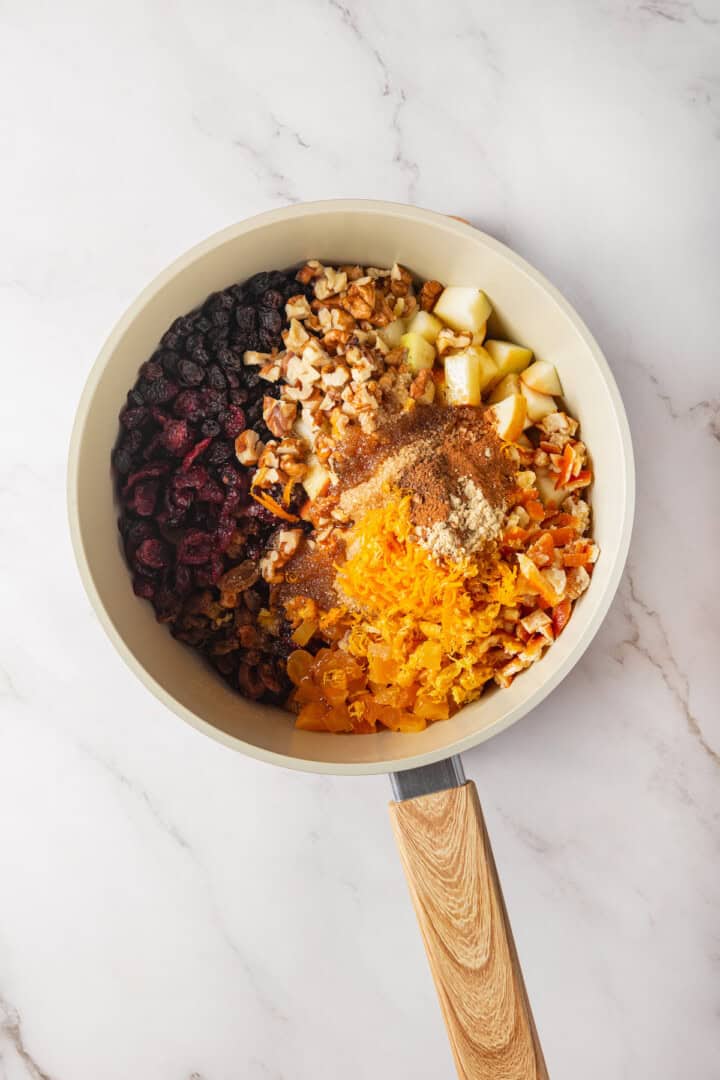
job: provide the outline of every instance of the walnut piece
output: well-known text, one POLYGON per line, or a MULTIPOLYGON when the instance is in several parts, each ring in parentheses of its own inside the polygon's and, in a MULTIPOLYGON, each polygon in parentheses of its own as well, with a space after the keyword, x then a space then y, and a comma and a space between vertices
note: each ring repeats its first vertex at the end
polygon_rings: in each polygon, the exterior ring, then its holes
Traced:
POLYGON ((283 401, 267 396, 263 400, 263 419, 272 434, 279 438, 289 434, 297 415, 297 402, 283 401))
POLYGON ((425 282, 421 288, 419 296, 419 301, 421 309, 425 311, 432 311, 444 288, 440 282, 433 280, 425 282))
POLYGON ((375 306, 375 286, 371 281, 367 282, 361 279, 350 285, 343 300, 343 307, 357 320, 368 320, 372 316, 375 306))
POLYGON ((238 435, 235 441, 235 451, 237 459, 242 465, 249 466, 256 464, 260 456, 264 449, 264 444, 260 441, 256 432, 251 429, 247 429, 238 435))
POLYGON ((301 293, 287 299, 285 307, 285 311, 287 319, 294 319, 303 320, 311 315, 311 309, 308 301, 305 295, 301 293))

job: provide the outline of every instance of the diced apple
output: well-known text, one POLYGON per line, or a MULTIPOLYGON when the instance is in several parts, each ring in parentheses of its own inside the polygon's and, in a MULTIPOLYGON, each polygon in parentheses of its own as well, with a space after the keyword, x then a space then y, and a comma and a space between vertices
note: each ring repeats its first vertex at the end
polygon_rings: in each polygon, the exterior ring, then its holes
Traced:
POLYGON ((517 374, 511 373, 502 378, 493 388, 488 400, 492 404, 499 402, 508 397, 515 394, 521 394, 521 385, 520 378, 517 374))
POLYGON ((521 376, 524 383, 533 390, 546 395, 562 395, 562 387, 555 366, 546 361, 538 360, 526 367, 521 376))
POLYGON ((492 310, 492 306, 483 291, 470 287, 457 287, 451 286, 444 289, 433 310, 434 315, 456 331, 469 331, 473 333, 477 332, 487 320, 492 310))
POLYGON ((310 500, 314 500, 326 493, 330 485, 331 476, 328 470, 317 460, 311 461, 308 470, 302 481, 303 486, 310 500))
POLYGON ((489 407, 488 411, 495 420, 497 431, 501 439, 512 443, 521 436, 526 418, 526 402, 522 394, 514 394, 489 407))
POLYGON ((554 398, 550 395, 538 392, 529 387, 526 383, 521 381, 521 389, 527 404, 527 411, 528 419, 533 423, 537 422, 550 413, 557 411, 557 406, 554 398))
POLYGON ((473 333, 472 345, 483 345, 487 332, 487 322, 484 322, 480 328, 473 333))
POLYGON ((378 334, 387 345, 391 348, 396 348, 400 346, 402 336, 405 332, 406 328, 405 320, 401 319, 396 319, 383 328, 378 330, 378 334))
POLYGON ((410 368, 413 372, 432 368, 435 360, 436 352, 434 346, 428 342, 422 334, 415 332, 406 332, 401 338, 400 344, 407 350, 407 361, 410 368))
POLYGON ((498 380, 511 373, 518 374, 524 370, 531 362, 533 355, 532 350, 504 341, 488 339, 484 346, 496 362, 498 366, 498 380))
POLYGON ((452 405, 480 405, 482 397, 482 393, 494 376, 496 371, 495 363, 481 346, 471 346, 462 351, 445 357, 445 374, 447 385, 447 402, 452 405))
POLYGON ((407 325, 407 331, 421 334, 429 343, 434 344, 442 327, 442 324, 439 319, 429 312, 419 310, 409 321, 407 325))
POLYGON ((297 417, 293 425, 293 436, 304 440, 312 446, 314 438, 314 430, 304 413, 297 417))

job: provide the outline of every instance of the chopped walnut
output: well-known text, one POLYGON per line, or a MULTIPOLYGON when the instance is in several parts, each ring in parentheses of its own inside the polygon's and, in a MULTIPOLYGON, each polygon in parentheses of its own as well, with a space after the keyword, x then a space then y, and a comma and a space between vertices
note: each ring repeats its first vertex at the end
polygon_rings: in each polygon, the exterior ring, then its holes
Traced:
POLYGON ((272 434, 279 438, 289 434, 297 415, 297 402, 285 401, 266 396, 263 400, 263 419, 272 434))
POLYGON ((435 396, 435 383, 429 370, 425 369, 418 372, 410 386, 410 397, 415 400, 418 404, 431 404, 435 396))
POLYGON ((290 326, 288 330, 284 331, 282 335, 284 343, 287 349, 299 354, 309 339, 309 335, 300 321, 294 318, 290 320, 290 326))
POLYGON ((309 260, 296 275, 296 279, 302 284, 308 284, 322 273, 323 267, 317 260, 309 260))
POLYGON ((293 319, 303 320, 311 315, 311 310, 310 305, 305 295, 301 293, 289 298, 285 305, 285 312, 288 320, 293 319))
POLYGON ((370 319, 373 313, 375 305, 375 285, 371 282, 366 282, 361 279, 351 284, 343 301, 343 307, 357 320, 370 319))
POLYGON ((345 385, 350 379, 350 371, 343 365, 338 365, 333 371, 323 371, 321 375, 321 385, 326 389, 333 387, 340 387, 345 385))
POLYGON ((444 286, 439 282, 434 280, 424 282, 422 286, 419 295, 419 301, 421 309, 425 311, 432 311, 441 294, 444 290, 444 286))
POLYGON ((264 449, 264 445, 255 431, 249 428, 237 436, 235 443, 235 451, 237 459, 242 465, 249 466, 256 464, 260 456, 264 449))
POLYGON ((390 290, 395 297, 406 297, 412 284, 412 275, 404 268, 395 263, 392 268, 390 276, 390 290))
POLYGON ((470 345, 472 341, 472 334, 468 332, 456 333, 446 327, 440 330, 436 342, 436 348, 439 356, 443 356, 450 348, 464 348, 470 345))

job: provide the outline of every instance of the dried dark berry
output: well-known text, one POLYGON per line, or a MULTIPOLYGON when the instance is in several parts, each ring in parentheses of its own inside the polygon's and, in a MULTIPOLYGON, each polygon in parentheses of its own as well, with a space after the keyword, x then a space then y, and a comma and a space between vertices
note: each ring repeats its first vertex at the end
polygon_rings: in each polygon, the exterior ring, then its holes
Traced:
POLYGON ((186 338, 185 345, 185 350, 188 355, 191 355, 194 350, 205 346, 205 340, 204 336, 196 331, 194 331, 186 338))
POLYGON ((141 366, 140 373, 143 378, 149 382, 152 382, 162 377, 163 373, 163 369, 162 365, 158 359, 152 359, 147 361, 141 366))
POLYGON ((218 361, 226 370, 237 371, 241 370, 243 366, 242 354, 230 348, 220 348, 217 352, 217 357, 218 361))
POLYGON ((219 439, 214 441, 207 452, 207 460, 210 465, 221 465, 230 459, 234 454, 234 448, 232 444, 219 439))
POLYGON ((260 329, 258 333, 258 338, 259 350, 265 352, 269 352, 277 345, 278 341, 277 336, 273 333, 265 329, 260 329))
POLYGON ((283 318, 280 312, 272 308, 261 309, 259 313, 259 322, 260 328, 270 334, 274 337, 279 335, 283 325, 283 318))
POLYGON ((240 284, 235 284, 228 290, 236 304, 242 304, 246 298, 246 289, 244 285, 240 284))
POLYGON ((267 290, 262 297, 262 305, 266 308, 281 309, 284 305, 284 298, 282 292, 276 288, 267 290))
POLYGON ((178 362, 178 373, 181 383, 186 386, 190 387, 199 385, 203 380, 205 376, 203 368, 192 360, 184 357, 178 362))
POLYGON ((176 351, 169 349, 165 349, 159 354, 159 358, 165 373, 172 378, 177 377, 177 367, 180 356, 176 351))
POLYGON ((221 428, 220 424, 216 420, 210 419, 206 419, 202 424, 200 429, 201 433, 204 437, 214 437, 220 434, 221 428))
POLYGON ((211 355, 217 355, 217 351, 222 348, 226 347, 229 337, 230 329, 227 325, 220 327, 214 327, 206 336, 206 347, 211 355))
POLYGON ((122 441, 122 448, 132 455, 137 454, 143 446, 144 436, 142 431, 138 428, 136 428, 126 434, 122 441))
POLYGON ((161 405, 173 399, 178 394, 178 388, 177 384, 168 379, 162 377, 149 384, 144 396, 147 403, 153 405, 161 405))
POLYGON ((217 390, 224 390, 227 386, 227 379, 221 368, 216 365, 212 365, 208 370, 207 377, 207 382, 210 387, 217 390))
POLYGON ((135 388, 128 392, 127 401, 128 406, 135 407, 143 406, 145 400, 141 392, 136 388, 135 388))
POLYGON ((120 422, 125 429, 129 430, 142 426, 149 418, 149 414, 147 408, 140 406, 135 408, 126 408, 121 411, 120 416, 120 422))
POLYGON ((246 287, 251 294, 256 298, 260 297, 272 284, 272 279, 270 273, 266 272, 261 272, 256 274, 247 281, 246 287))
POLYGON ((226 395, 221 391, 208 387, 201 391, 201 406, 204 416, 216 415, 222 410, 226 403, 226 395))
POLYGON ((204 334, 211 328, 211 323, 205 316, 201 315, 196 319, 195 323, 195 327, 197 331, 204 334))
POLYGON ((113 454, 113 463, 115 468, 120 475, 126 475, 132 470, 134 462, 132 453, 120 447, 115 450, 113 454))
POLYGON ((241 306, 236 309, 235 314, 236 325, 243 334, 248 335, 255 329, 257 316, 255 308, 248 306, 241 306))
POLYGON ((206 367, 210 360, 209 354, 204 346, 200 346, 192 351, 192 360, 201 367, 206 367))
POLYGON ((230 320, 230 313, 225 309, 221 309, 212 313, 211 321, 214 328, 227 326, 230 320))
POLYGON ((148 580, 138 576, 133 579, 133 588, 136 595, 145 599, 152 599, 156 590, 155 584, 148 580))

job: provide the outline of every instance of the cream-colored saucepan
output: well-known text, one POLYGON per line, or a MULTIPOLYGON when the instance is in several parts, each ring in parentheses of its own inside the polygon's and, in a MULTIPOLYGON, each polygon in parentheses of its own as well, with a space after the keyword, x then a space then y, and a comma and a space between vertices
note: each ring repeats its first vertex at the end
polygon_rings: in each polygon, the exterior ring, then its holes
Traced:
POLYGON ((547 1075, 525 990, 474 784, 465 783, 458 755, 521 719, 559 683, 586 650, 607 611, 618 584, 628 548, 634 505, 634 475, 631 441, 621 399, 605 359, 581 320, 552 286, 512 251, 466 224, 429 211, 384 202, 330 201, 275 210, 228 228, 183 255, 139 296, 112 332, 93 369, 79 405, 69 460, 69 512, 74 547, 84 584, 103 625, 124 659, 147 687, 181 717, 228 746, 265 761, 295 769, 341 774, 391 772, 397 801, 391 804, 392 820, 449 1033, 460 1077, 516 1080, 547 1075), (139 367, 173 319, 203 301, 208 294, 264 269, 289 267, 308 258, 384 266, 399 261, 421 277, 484 288, 494 304, 492 335, 521 342, 558 366, 569 410, 581 420, 583 439, 591 449, 595 476, 593 493, 594 533, 602 551, 590 584, 562 635, 538 663, 503 690, 493 690, 452 718, 417 734, 329 735, 295 730, 287 712, 251 703, 232 691, 195 653, 176 641, 155 619, 150 605, 134 596, 119 541, 109 461, 120 407, 139 367))

